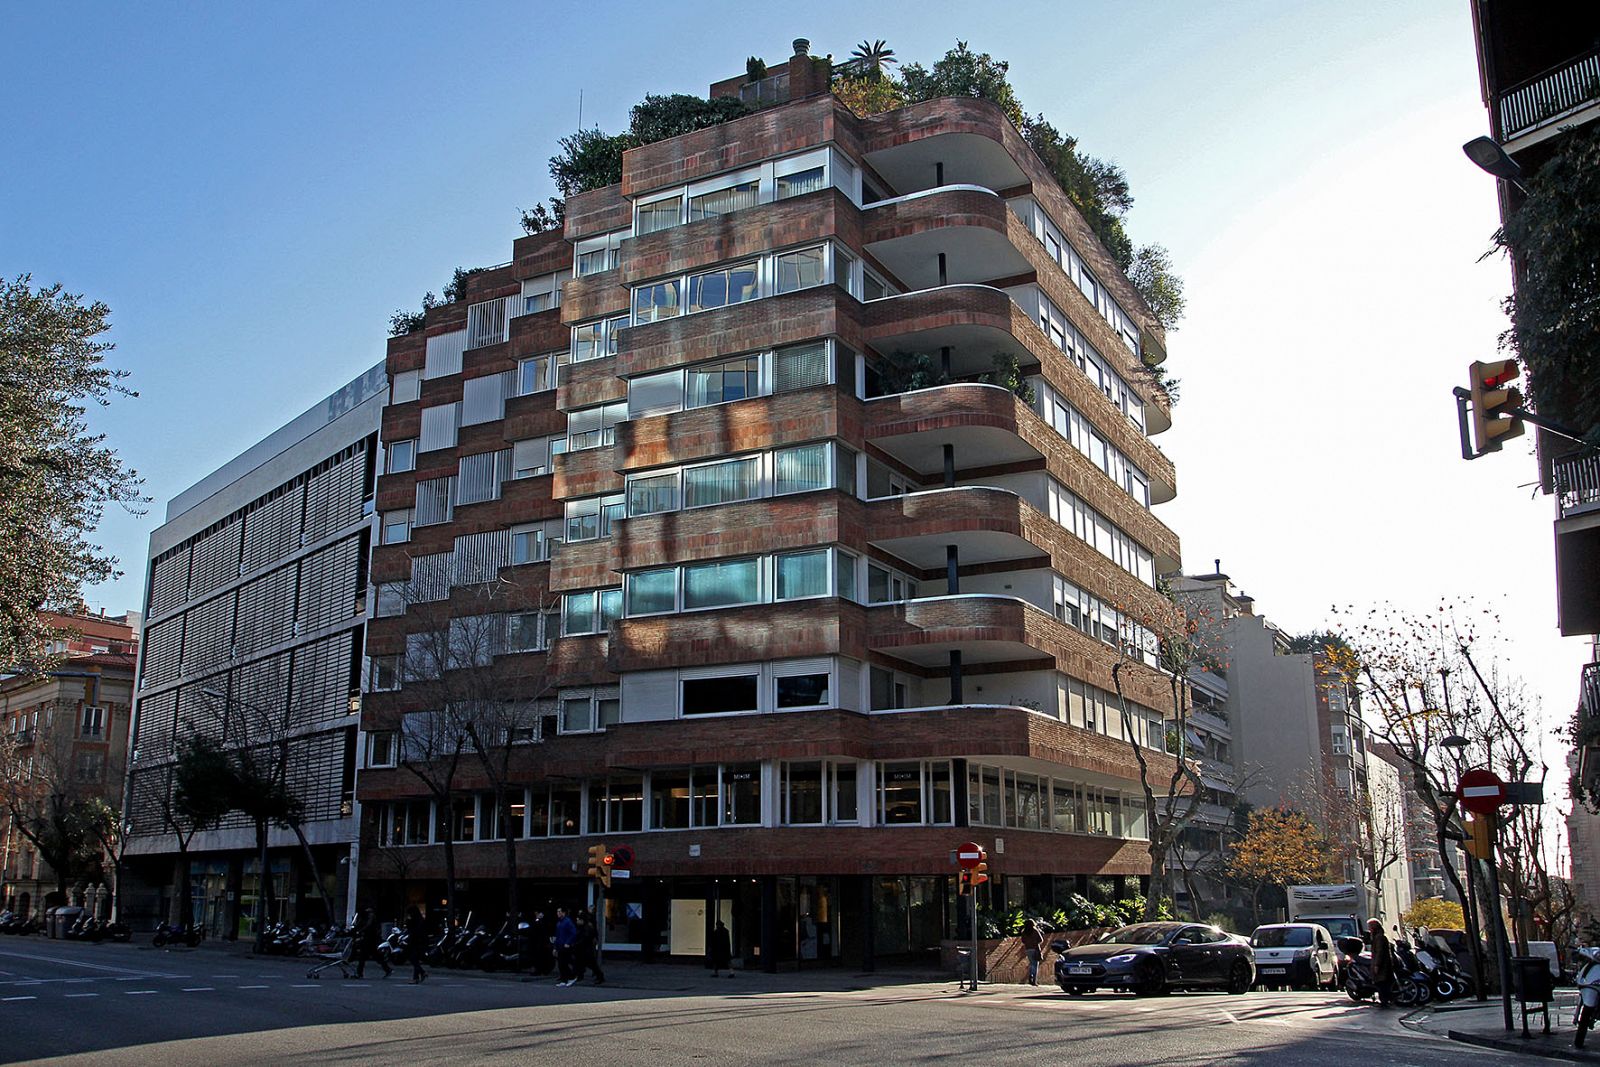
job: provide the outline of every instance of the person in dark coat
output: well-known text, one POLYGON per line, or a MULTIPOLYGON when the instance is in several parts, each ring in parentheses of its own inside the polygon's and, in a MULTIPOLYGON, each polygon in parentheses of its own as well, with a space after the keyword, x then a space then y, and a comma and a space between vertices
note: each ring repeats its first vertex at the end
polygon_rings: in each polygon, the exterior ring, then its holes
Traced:
POLYGON ((586 911, 579 914, 575 949, 576 959, 574 980, 581 979, 587 969, 595 975, 594 985, 604 985, 605 979, 599 956, 599 933, 595 918, 591 913, 586 911))
POLYGON ((1025 954, 1028 966, 1027 985, 1038 986, 1038 971, 1043 952, 1044 934, 1036 920, 1031 918, 1025 922, 1020 938, 1020 942, 1025 954))
POLYGON ((578 935, 577 926, 565 908, 558 908, 556 912, 557 917, 554 936, 554 944, 558 970, 558 986, 572 986, 576 981, 574 968, 575 960, 575 947, 578 935))
POLYGON ((730 934, 724 922, 719 919, 711 935, 708 954, 714 977, 719 977, 722 970, 728 970, 727 978, 735 977, 731 965, 732 952, 730 934))
POLYGON ((365 965, 370 960, 376 960, 382 968, 386 979, 391 976, 393 969, 388 962, 379 952, 379 926, 372 908, 368 907, 361 910, 352 929, 353 947, 353 958, 356 965, 354 978, 363 979, 365 965))
POLYGON ((1368 922, 1369 942, 1374 984, 1378 992, 1381 1003, 1388 1004, 1392 990, 1394 978, 1394 958, 1391 944, 1379 920, 1371 918, 1368 922))
POLYGON ((407 910, 405 925, 407 941, 407 957, 413 968, 412 984, 417 984, 425 980, 428 974, 423 967, 423 958, 427 948, 428 934, 425 920, 419 909, 414 905, 407 910))

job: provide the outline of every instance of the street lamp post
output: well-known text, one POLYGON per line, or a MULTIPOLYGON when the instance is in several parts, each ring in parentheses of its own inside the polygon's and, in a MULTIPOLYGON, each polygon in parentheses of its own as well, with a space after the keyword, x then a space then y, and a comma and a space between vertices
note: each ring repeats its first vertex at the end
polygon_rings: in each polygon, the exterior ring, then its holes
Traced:
MULTIPOLYGON (((1468 927, 1471 954, 1477 979, 1475 994, 1477 1000, 1482 1002, 1487 1000, 1487 991, 1484 979, 1486 970, 1480 934, 1480 913, 1476 886, 1477 876, 1472 855, 1466 852, 1467 865, 1468 927)), ((1440 741, 1441 746, 1450 749, 1459 781, 1463 768, 1463 751, 1470 743, 1467 738, 1452 733, 1440 741)))
POLYGON ((1480 136, 1469 141, 1462 146, 1465 154, 1478 167, 1491 175, 1507 182, 1524 195, 1528 195, 1528 191, 1522 180, 1523 173, 1519 164, 1506 153, 1503 147, 1490 136, 1480 136))

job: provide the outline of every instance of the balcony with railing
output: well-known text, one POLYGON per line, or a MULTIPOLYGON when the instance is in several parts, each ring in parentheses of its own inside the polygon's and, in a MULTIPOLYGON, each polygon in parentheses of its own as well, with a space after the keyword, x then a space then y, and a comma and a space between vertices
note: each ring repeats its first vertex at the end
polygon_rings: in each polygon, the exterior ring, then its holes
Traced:
POLYGON ((1587 106, 1600 104, 1600 50, 1596 50, 1553 68, 1500 92, 1496 101, 1500 141, 1506 142, 1555 124, 1587 106))
POLYGON ((1560 517, 1564 519, 1583 513, 1600 510, 1600 453, 1561 457, 1552 463, 1552 484, 1557 500, 1560 517))
POLYGON ((1586 718, 1600 717, 1600 662, 1594 662, 1583 666, 1580 687, 1580 712, 1586 718))

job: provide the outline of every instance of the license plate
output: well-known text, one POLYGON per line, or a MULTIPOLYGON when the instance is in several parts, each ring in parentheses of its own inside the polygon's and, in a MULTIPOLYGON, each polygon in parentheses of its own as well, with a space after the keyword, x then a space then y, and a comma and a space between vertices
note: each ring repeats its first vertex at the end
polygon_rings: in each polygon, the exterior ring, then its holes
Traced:
POLYGON ((1092 973, 1092 968, 1087 966, 1070 966, 1066 969, 1069 974, 1082 975, 1087 975, 1092 973))
POLYGON ((1261 973, 1266 974, 1285 974, 1288 969, 1284 967, 1265 967, 1260 969, 1261 973))

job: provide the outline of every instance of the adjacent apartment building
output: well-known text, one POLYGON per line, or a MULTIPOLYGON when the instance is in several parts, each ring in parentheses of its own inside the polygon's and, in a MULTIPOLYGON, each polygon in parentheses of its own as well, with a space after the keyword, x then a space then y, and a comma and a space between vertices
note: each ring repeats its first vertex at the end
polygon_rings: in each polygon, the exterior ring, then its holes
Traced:
POLYGON ((55 804, 66 810, 99 798, 116 807, 122 794, 138 641, 138 613, 111 617, 86 611, 76 614, 44 613, 59 635, 48 651, 59 659, 43 674, 15 674, 0 678, 0 911, 11 910, 24 916, 70 900, 73 893, 115 878, 110 857, 86 851, 72 870, 54 870, 22 828, 55 804))
POLYGON ((1254 610, 1254 599, 1239 592, 1221 570, 1211 574, 1174 577, 1171 586, 1198 621, 1208 651, 1215 657, 1226 683, 1226 707, 1232 730, 1231 754, 1239 798, 1257 807, 1287 805, 1308 814, 1324 831, 1341 858, 1329 877, 1368 886, 1369 913, 1393 919, 1412 902, 1409 856, 1405 850, 1404 801, 1397 767, 1372 755, 1356 688, 1348 684, 1320 651, 1294 652, 1289 636, 1254 610), (1369 817, 1381 834, 1363 830, 1362 819, 1369 817), (1371 847, 1379 836, 1384 848, 1371 847))
POLYGON ((999 107, 977 99, 940 99, 861 119, 828 94, 826 68, 799 45, 795 57, 761 82, 713 86, 771 106, 733 121, 627 151, 620 183, 570 198, 563 230, 516 239, 510 262, 468 277, 465 299, 428 311, 423 329, 389 340, 373 619, 360 786, 362 894, 389 913, 412 902, 436 912, 446 900, 444 840, 453 839, 456 904, 493 917, 508 903, 505 837, 512 838, 521 906, 586 900, 585 853, 594 844, 631 849, 632 869, 604 897, 608 950, 700 956, 712 921, 725 920, 744 966, 773 967, 920 957, 959 928, 953 848, 969 838, 989 850, 988 907, 1138 893, 1151 873, 1134 743, 1162 770, 1167 687, 1151 668, 1126 672, 1131 715, 1117 710, 1112 665, 1153 662, 1155 641, 1135 620, 1162 616, 1155 575, 1179 568, 1179 539, 1150 509, 1175 495, 1174 468, 1152 439, 1170 425, 1169 402, 1141 368, 1165 357, 1161 327, 999 107))
MULTIPOLYGON (((379 418, 389 381, 379 364, 169 501, 164 522, 151 536, 134 730, 129 749, 128 817, 133 829, 127 864, 142 890, 128 893, 129 917, 136 922, 168 917, 201 925, 214 937, 250 936, 263 879, 253 825, 237 810, 195 836, 189 848, 193 899, 176 902, 178 848, 170 817, 171 769, 181 740, 202 733, 224 744, 280 753, 288 788, 303 803, 306 849, 291 831, 275 826, 268 841, 273 918, 292 918, 314 899, 313 864, 341 919, 353 840, 357 725, 366 619, 379 418)), ((322 919, 320 903, 308 915, 322 919)))

